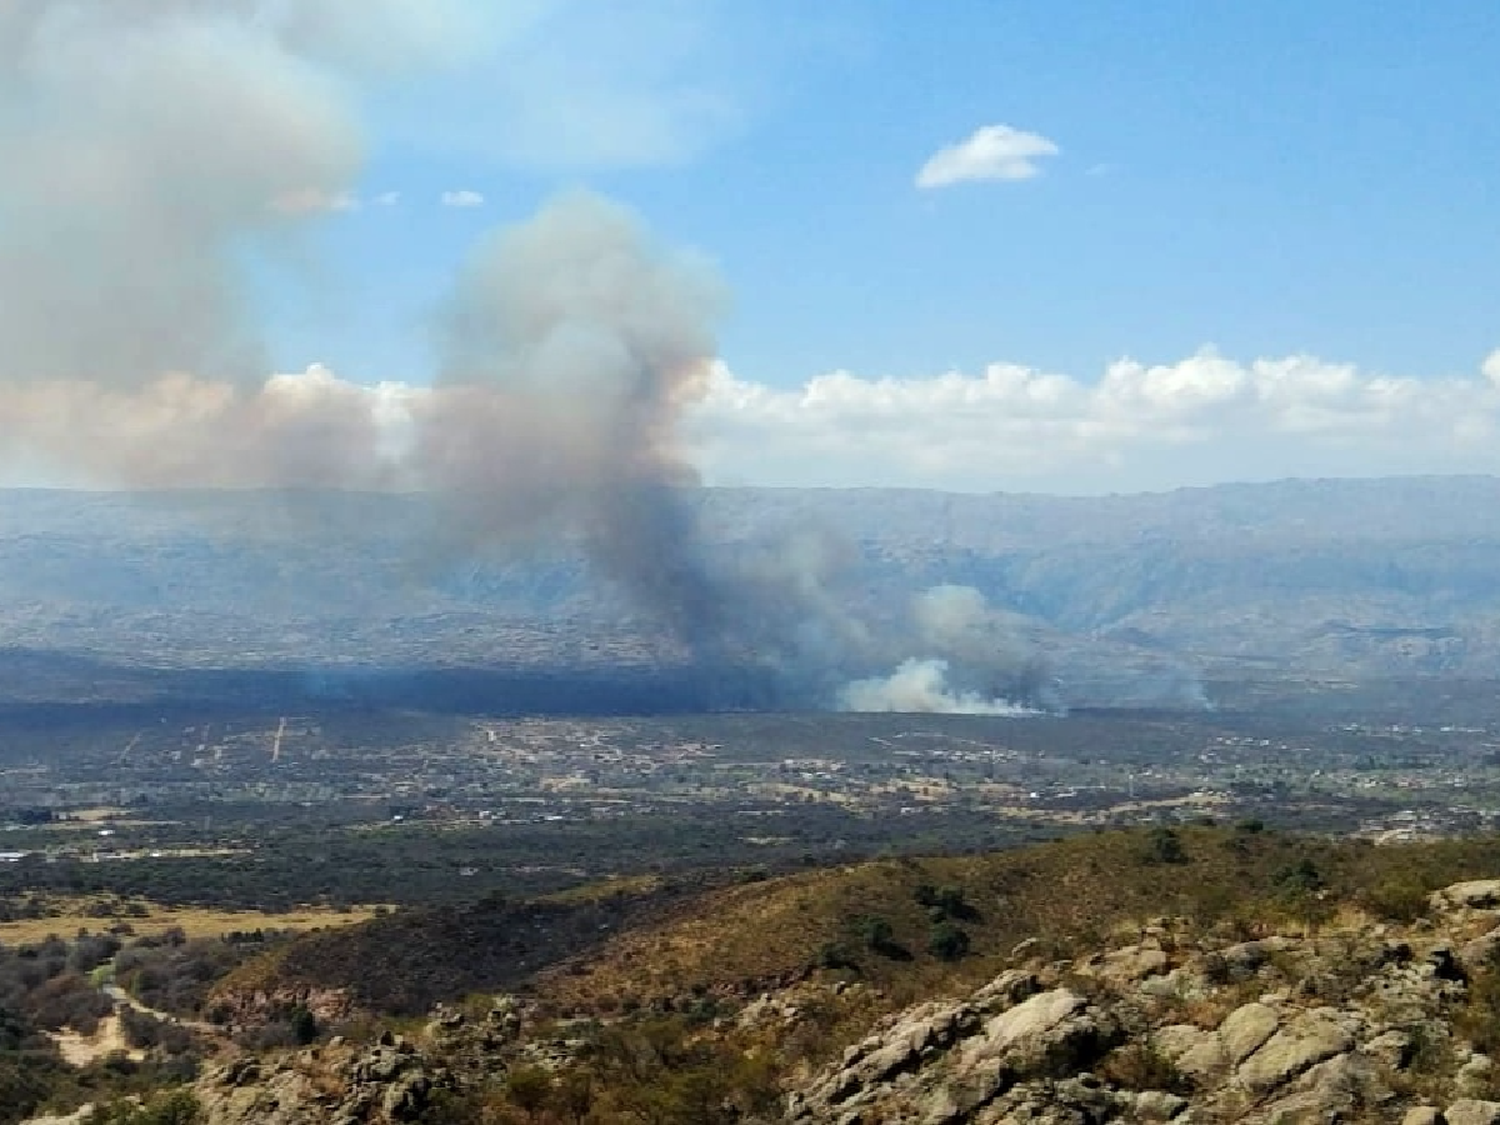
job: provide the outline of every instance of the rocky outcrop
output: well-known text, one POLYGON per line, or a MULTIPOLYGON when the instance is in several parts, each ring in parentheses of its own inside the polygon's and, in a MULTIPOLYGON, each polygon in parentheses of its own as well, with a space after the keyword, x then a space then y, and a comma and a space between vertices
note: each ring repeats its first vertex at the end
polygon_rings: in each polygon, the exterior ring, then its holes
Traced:
POLYGON ((1352 927, 1315 936, 1277 936, 1234 944, 1176 941, 1170 951, 1150 943, 1105 951, 1076 962, 1009 970, 969 997, 925 1005, 893 1018, 788 1098, 788 1120, 846 1125, 1070 1125, 1170 1121, 1188 1125, 1321 1125, 1326 1122, 1402 1122, 1406 1125, 1500 1125, 1500 1071, 1454 1029, 1474 972, 1487 971, 1500 928, 1500 880, 1457 884, 1431 896, 1429 916, 1402 930, 1352 927))
POLYGON ((1500 879, 1466 881, 1454 884, 1433 893, 1430 897, 1430 904, 1433 910, 1439 912, 1450 912, 1456 910, 1500 910, 1500 879))
POLYGON ((209 1069, 199 1079, 196 1089, 205 1125, 396 1125, 423 1120, 435 1090, 447 1082, 447 1075, 402 1038, 388 1036, 373 1046, 357 1050, 338 1045, 264 1061, 246 1057, 209 1069))
POLYGON ((1110 1015, 1067 987, 1040 990, 1034 975, 1011 971, 963 1002, 927 1005, 908 1013, 845 1052, 842 1064, 809 1089, 791 1097, 788 1117, 794 1121, 912 1120, 933 1123, 967 1121, 1015 1088, 1075 1077, 1087 1070, 1123 1039, 1123 1029, 1110 1015))
MULTIPOLYGON (((1469 946, 1500 931, 1499 880, 1457 884, 1431 896, 1427 915, 1406 926, 1329 925, 1322 932, 1234 941, 1177 927, 1137 930, 1133 942, 1071 961, 1045 962, 1039 945, 1016 947, 1012 966, 965 995, 925 1003, 886 1017, 833 1063, 798 1080, 786 1095, 782 1120, 800 1125, 1098 1125, 1169 1122, 1185 1125, 1308 1125, 1400 1122, 1404 1125, 1500 1125, 1500 1072, 1487 1048, 1494 1046, 1491 1017, 1479 1002, 1500 986, 1493 958, 1472 959, 1469 946)), ((485 1009, 436 1010, 416 1044, 392 1035, 360 1048, 336 1041, 298 1052, 232 1060, 207 1069, 195 1083, 203 1125, 392 1125, 441 1120, 446 1097, 489 1088, 514 1065, 552 1073, 587 1059, 588 1043, 573 1021, 548 1020, 537 1002, 502 996, 485 1009)), ((784 1039, 823 1001, 877 1002, 872 986, 808 978, 792 988, 764 995, 692 1034, 742 1036, 761 1050, 784 1039)), ((767 1117, 737 1117, 721 1105, 726 1119, 771 1125, 767 1117)))
POLYGON ((215 989, 208 1004, 221 1026, 233 1030, 258 1026, 299 1008, 307 1010, 320 1025, 332 1025, 350 1017, 356 1007, 347 990, 330 988, 281 986, 270 988, 221 987, 215 989))

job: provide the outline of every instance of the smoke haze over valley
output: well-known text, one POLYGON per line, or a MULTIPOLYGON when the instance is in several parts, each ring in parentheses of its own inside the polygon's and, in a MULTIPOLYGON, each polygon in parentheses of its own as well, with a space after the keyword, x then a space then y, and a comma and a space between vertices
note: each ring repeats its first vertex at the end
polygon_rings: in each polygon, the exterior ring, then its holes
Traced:
MULTIPOLYGON (((713 261, 654 233, 631 207, 576 187, 474 234, 425 296, 426 366, 362 380, 322 365, 272 376, 279 323, 271 293, 302 292, 313 322, 339 289, 322 258, 349 214, 397 208, 401 193, 367 190, 393 96, 481 68, 490 50, 522 76, 518 44, 565 9, 546 5, 512 25, 466 3, 22 0, 0 16, 0 456, 12 477, 117 492, 9 495, 4 585, 17 646, 138 650, 125 634, 159 626, 162 646, 215 660, 428 661, 466 613, 464 660, 506 661, 505 621, 543 631, 563 664, 593 630, 622 628, 621 658, 755 685, 725 698, 769 706, 995 713, 1105 701, 1204 706, 1203 676, 1225 669, 1476 672, 1492 657, 1490 618, 1455 592, 1489 546, 1440 540, 1458 575, 1380 520, 1332 541, 1287 516, 1305 501, 1293 485, 1201 496, 1259 496, 1253 520, 1195 527, 1195 494, 1096 500, 779 492, 704 488, 747 470, 764 481, 948 482, 960 464, 978 465, 969 483, 1115 481, 1118 466, 1152 483, 1166 454, 1205 452, 1178 480, 1321 469, 1362 476, 1369 451, 1399 450, 1399 468, 1487 466, 1500 408, 1493 355, 1476 375, 1423 383, 1300 357, 1240 364, 1206 350, 1174 366, 1115 362, 1096 386, 1020 365, 990 364, 981 377, 863 378, 840 371, 776 390, 736 376, 721 353, 732 288, 713 261), (47 526, 98 508, 119 526, 57 541, 47 526), (255 638, 240 652, 187 623, 233 617, 255 638), (82 626, 94 614, 134 625, 82 626)), ((935 155, 915 180, 924 192, 972 179, 1027 180, 1062 150, 1047 138, 997 125, 935 155)), ((1418 484, 1310 485, 1311 518, 1321 527, 1346 487, 1396 512, 1418 484)), ((438 198, 451 211, 483 209, 483 192, 449 188, 438 198)))

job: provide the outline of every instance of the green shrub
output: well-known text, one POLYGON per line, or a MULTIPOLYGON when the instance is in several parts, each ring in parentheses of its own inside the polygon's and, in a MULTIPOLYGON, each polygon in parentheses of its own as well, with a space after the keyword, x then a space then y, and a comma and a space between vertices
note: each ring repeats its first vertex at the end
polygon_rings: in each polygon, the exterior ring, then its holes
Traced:
POLYGON ((1386 880, 1363 892, 1359 897, 1359 904, 1376 918, 1397 923, 1408 924, 1425 915, 1428 908, 1428 888, 1415 877, 1398 875, 1386 880))
POLYGON ((1148 837, 1143 860, 1149 864, 1182 864, 1188 862, 1188 857, 1182 844, 1181 838, 1174 829, 1164 827, 1154 829, 1148 837))
POLYGON ((201 1109, 196 1097, 191 1090, 179 1089, 157 1095, 140 1104, 128 1101, 117 1102, 95 1110, 87 1119, 89 1125, 197 1125, 201 1120, 201 1109))
POLYGON ((928 943, 928 949, 935 956, 944 961, 956 961, 961 959, 969 952, 971 941, 968 932, 952 923, 945 921, 934 927, 928 943))

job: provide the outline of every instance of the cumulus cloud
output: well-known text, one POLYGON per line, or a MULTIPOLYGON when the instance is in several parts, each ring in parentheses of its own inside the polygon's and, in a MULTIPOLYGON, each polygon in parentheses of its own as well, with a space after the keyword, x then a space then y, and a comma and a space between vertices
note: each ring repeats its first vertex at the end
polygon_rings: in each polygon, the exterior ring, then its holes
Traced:
POLYGON ((707 480, 776 485, 937 487, 973 491, 1004 490, 1099 493, 1299 476, 1364 476, 1403 473, 1500 472, 1500 359, 1491 355, 1476 376, 1427 379, 1379 374, 1305 355, 1240 361, 1205 350, 1174 363, 1150 365, 1127 359, 1111 364, 1093 381, 1000 362, 974 374, 950 372, 925 377, 871 378, 840 371, 818 376, 797 387, 780 388, 742 379, 721 365, 691 419, 693 442, 707 480))
MULTIPOLYGON (((686 406, 687 455, 708 482, 796 486, 881 486, 1096 494, 1291 477, 1500 471, 1500 360, 1491 355, 1472 378, 1423 379, 1382 375, 1306 356, 1240 362, 1206 350, 1169 365, 1120 360, 1092 382, 1012 364, 993 364, 980 373, 872 379, 836 371, 787 389, 745 380, 718 364, 702 386, 702 398, 686 406)), ((0 458, 32 468, 50 463, 81 483, 195 481, 207 484, 417 488, 408 446, 415 426, 435 409, 432 387, 395 382, 364 386, 316 365, 302 373, 277 375, 255 386, 168 374, 131 389, 63 380, 14 391, 0 410, 0 458), (298 447, 305 442, 316 455, 250 456, 252 447, 298 447), (142 464, 121 473, 133 449, 142 464)), ((974 609, 959 596, 919 608, 918 621, 929 634, 958 611, 969 622, 974 609)))
POLYGON ((995 124, 979 128, 962 142, 942 148, 930 157, 917 174, 916 186, 926 189, 943 187, 966 181, 1017 180, 1031 178, 1039 173, 1038 159, 1057 155, 1061 151, 1054 142, 1039 134, 1017 129, 1005 124, 995 124))
POLYGON ((440 201, 443 206, 457 208, 471 208, 483 205, 485 201, 485 197, 477 191, 464 189, 446 191, 441 194, 440 201))
POLYGON ((1500 386, 1500 348, 1488 354, 1482 365, 1481 369, 1483 376, 1496 386, 1500 386))

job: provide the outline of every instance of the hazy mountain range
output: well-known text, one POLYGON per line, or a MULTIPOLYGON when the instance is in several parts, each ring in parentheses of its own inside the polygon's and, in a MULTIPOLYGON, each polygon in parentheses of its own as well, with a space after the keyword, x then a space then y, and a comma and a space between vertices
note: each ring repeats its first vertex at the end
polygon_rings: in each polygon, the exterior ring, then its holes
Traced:
MULTIPOLYGON (((835 594, 859 618, 898 615, 918 591, 948 583, 982 592, 1017 647, 1042 654, 1077 684, 1165 675, 1222 678, 1268 674, 1493 676, 1500 659, 1500 480, 1481 476, 1284 482, 1093 498, 955 494, 901 490, 710 489, 692 493, 710 554, 776 551, 787 536, 814 535, 842 551, 835 594)), ((652 661, 671 651, 671 642, 566 544, 474 547, 427 498, 413 495, 261 492, 101 493, 12 489, 0 504, 0 646, 146 663, 252 665, 295 662, 424 665, 652 661)))

